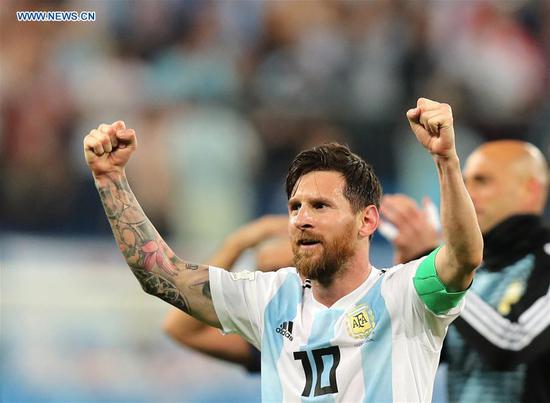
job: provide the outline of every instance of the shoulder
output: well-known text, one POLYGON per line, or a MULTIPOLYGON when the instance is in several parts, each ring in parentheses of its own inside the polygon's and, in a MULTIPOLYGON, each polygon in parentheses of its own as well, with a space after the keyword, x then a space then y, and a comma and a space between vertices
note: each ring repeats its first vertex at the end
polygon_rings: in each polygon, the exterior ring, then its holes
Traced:
MULTIPOLYGON (((284 267, 286 268, 281 268, 274 271, 267 272, 263 272, 259 270, 247 273, 253 273, 257 278, 264 279, 270 281, 278 281, 293 280, 301 282, 300 277, 298 273, 296 268, 292 267, 284 267)), ((237 272, 232 274, 238 274, 237 272)))
POLYGON ((409 262, 396 265, 391 267, 378 269, 382 271, 386 280, 390 280, 391 278, 396 277, 406 276, 413 277, 415 274, 419 266, 426 260, 427 256, 423 256, 419 258, 409 262))
POLYGON ((377 269, 382 272, 381 285, 384 294, 390 293, 394 294, 396 290, 404 290, 413 288, 413 280, 422 261, 424 261, 425 257, 409 262, 403 264, 399 264, 391 267, 377 269))
POLYGON ((252 287, 258 286, 259 287, 277 287, 288 283, 301 285, 301 280, 299 275, 294 267, 288 267, 269 272, 263 272, 258 270, 254 271, 242 270, 243 271, 230 272, 211 266, 210 269, 210 279, 216 282, 233 283, 237 286, 252 287))

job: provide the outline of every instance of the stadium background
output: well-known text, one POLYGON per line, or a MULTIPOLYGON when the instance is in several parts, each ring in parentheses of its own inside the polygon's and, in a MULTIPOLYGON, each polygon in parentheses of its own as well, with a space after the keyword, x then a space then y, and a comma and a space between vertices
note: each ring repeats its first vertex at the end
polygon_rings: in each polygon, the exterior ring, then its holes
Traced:
MULTIPOLYGON (((534 143, 550 156, 550 2, 541 1, 229 1, 158 1, 3 1, 0 5, 0 176, 1 354, 0 401, 80 402, 103 401, 140 402, 256 401, 259 394, 258 378, 248 376, 240 368, 209 360, 175 346, 160 330, 167 305, 144 294, 119 256, 82 156, 82 138, 100 123, 122 119, 137 131, 140 145, 128 168, 129 181, 148 215, 178 253, 193 261, 202 261, 234 227, 262 214, 286 211, 282 183, 288 161, 300 149, 325 140, 346 142, 373 164, 387 192, 403 191, 419 199, 426 194, 437 200, 437 182, 432 163, 408 131, 404 113, 420 95, 452 104, 455 116, 457 141, 462 159, 482 140, 517 137, 534 143), (97 21, 84 23, 17 23, 15 10, 96 10, 97 21)), ((378 235, 374 240, 373 261, 380 267, 391 263, 391 249, 378 235)), ((253 256, 246 256, 239 266, 252 267, 253 256)))

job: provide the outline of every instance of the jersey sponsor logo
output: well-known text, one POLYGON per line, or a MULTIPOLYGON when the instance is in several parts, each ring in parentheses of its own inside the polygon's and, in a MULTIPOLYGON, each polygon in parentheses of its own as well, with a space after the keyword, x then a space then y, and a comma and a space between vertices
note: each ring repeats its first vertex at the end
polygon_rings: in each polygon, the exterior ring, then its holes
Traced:
POLYGON ((364 304, 357 306, 354 310, 347 314, 347 322, 348 332, 351 337, 359 339, 366 339, 371 334, 374 329, 376 325, 374 313, 368 304, 364 304))
POLYGON ((278 333, 287 338, 291 341, 293 341, 292 331, 293 329, 293 321, 290 321, 286 322, 286 321, 282 323, 276 329, 276 333, 278 333))
POLYGON ((230 273, 231 278, 235 281, 242 280, 247 280, 251 281, 255 280, 255 278, 256 272, 245 271, 242 271, 238 272, 234 272, 230 273))

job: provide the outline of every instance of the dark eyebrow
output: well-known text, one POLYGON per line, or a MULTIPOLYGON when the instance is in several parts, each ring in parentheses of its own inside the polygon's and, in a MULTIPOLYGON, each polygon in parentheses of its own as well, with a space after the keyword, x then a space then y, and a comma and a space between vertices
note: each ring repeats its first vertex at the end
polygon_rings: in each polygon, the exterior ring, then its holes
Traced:
POLYGON ((325 204, 328 205, 332 205, 332 203, 328 198, 322 197, 315 197, 317 198, 313 198, 311 201, 312 204, 319 203, 325 204))
MULTIPOLYGON (((331 200, 325 197, 316 197, 309 199, 305 200, 305 202, 312 204, 320 203, 330 205, 334 204, 331 200)), ((288 200, 288 204, 289 206, 297 203, 303 203, 303 201, 299 201, 295 198, 294 197, 288 200)))

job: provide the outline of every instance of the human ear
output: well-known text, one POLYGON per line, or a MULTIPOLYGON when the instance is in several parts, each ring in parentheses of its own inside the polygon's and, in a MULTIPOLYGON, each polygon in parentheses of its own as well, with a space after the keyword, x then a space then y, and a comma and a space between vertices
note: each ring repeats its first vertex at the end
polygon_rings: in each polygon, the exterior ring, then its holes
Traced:
POLYGON ((378 227, 380 219, 378 209, 375 205, 370 205, 363 209, 359 216, 361 221, 359 229, 359 235, 362 237, 369 237, 375 232, 378 227))

